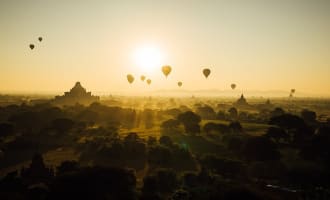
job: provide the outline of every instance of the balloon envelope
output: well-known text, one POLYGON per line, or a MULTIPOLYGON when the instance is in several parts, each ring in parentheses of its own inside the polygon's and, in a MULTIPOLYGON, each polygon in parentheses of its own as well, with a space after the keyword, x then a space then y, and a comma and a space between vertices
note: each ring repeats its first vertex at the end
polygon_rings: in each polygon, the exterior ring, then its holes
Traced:
POLYGON ((30 44, 29 46, 31 50, 33 50, 35 46, 33 45, 35 44, 30 44))
POLYGON ((236 84, 231 84, 231 88, 234 89, 236 88, 236 84))
POLYGON ((162 67, 162 71, 163 73, 166 77, 170 74, 171 70, 171 66, 167 65, 166 65, 162 67))
POLYGON ((208 78, 209 74, 210 76, 211 70, 207 68, 205 68, 204 70, 203 68, 203 73, 206 78, 208 78))
POLYGON ((140 77, 141 81, 144 81, 146 77, 143 75, 140 77))
POLYGON ((42 37, 38 37, 39 42, 40 42, 44 39, 42 37))
POLYGON ((295 93, 295 89, 291 89, 291 93, 295 93))
POLYGON ((177 83, 180 88, 182 86, 182 82, 179 82, 177 83))
POLYGON ((150 79, 146 79, 148 80, 146 81, 149 86, 151 84, 151 80, 150 79))
POLYGON ((134 79, 134 77, 130 74, 128 74, 127 77, 127 79, 130 84, 133 83, 134 79))

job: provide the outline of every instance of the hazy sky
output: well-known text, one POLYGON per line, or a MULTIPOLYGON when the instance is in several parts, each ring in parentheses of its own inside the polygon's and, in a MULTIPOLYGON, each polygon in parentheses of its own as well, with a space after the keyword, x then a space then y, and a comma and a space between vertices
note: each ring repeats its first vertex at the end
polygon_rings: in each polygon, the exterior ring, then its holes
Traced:
MULTIPOLYGON (((171 0, 130 1, 120 0, 116 1, 104 0, 0 0, 0 91, 50 91, 65 92, 79 80, 89 91, 101 91, 110 93, 116 91, 125 93, 163 89, 178 89, 177 81, 183 81, 182 89, 192 90, 197 89, 213 89, 228 90, 231 83, 237 83, 237 90, 289 90, 296 87, 297 92, 330 96, 330 0, 222 0, 213 1, 199 0, 171 0), (152 61, 161 57, 161 63, 172 65, 173 71, 167 79, 161 74, 160 65, 150 69, 142 68, 136 57, 145 48, 156 49, 156 58, 151 52, 152 61), (138 79, 143 74, 152 79, 152 84, 148 86, 138 79), (207 80, 202 75, 203 66, 208 67, 213 71, 207 80), (137 78, 132 85, 127 84, 126 76, 129 72, 137 78), (36 47, 32 52, 28 47, 30 43, 35 43, 36 47), (44 37, 44 42, 38 43, 38 36, 44 37)), ((148 54, 142 58, 148 63, 148 54)))

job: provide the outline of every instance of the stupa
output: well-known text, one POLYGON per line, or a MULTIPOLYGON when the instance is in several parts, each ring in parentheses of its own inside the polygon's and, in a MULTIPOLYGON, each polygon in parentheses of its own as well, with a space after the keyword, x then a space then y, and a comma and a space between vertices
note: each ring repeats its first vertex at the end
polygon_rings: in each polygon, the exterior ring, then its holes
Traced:
POLYGON ((268 98, 265 103, 257 104, 256 105, 257 108, 261 110, 264 109, 269 110, 274 108, 274 106, 270 100, 268 98))
POLYGON ((247 102, 243 94, 242 94, 240 98, 234 103, 234 106, 240 107, 244 106, 242 107, 246 106, 250 106, 247 102))

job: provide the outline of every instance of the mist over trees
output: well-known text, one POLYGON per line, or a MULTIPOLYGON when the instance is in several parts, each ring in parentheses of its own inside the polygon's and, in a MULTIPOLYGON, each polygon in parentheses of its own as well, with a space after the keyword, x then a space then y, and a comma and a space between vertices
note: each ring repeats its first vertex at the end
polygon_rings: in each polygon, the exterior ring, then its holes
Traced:
POLYGON ((27 104, 4 106, 0 108, 0 199, 89 199, 235 199, 239 198, 258 199, 296 199, 307 198, 316 199, 320 196, 329 197, 329 166, 330 123, 320 120, 318 113, 307 107, 294 111, 284 108, 286 104, 268 107, 257 104, 242 108, 222 103, 196 99, 172 99, 127 100, 122 99, 114 105, 98 102, 87 105, 75 105, 58 107, 48 103, 31 105, 27 104))

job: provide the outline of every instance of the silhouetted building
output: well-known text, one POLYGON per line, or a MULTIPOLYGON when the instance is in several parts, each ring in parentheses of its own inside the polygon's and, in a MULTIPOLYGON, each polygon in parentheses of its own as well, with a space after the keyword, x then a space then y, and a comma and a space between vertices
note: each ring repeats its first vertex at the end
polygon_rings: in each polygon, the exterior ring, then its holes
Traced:
POLYGON ((240 107, 245 106, 250 106, 247 102, 243 94, 242 94, 240 98, 234 103, 234 106, 240 107))
POLYGON ((92 92, 87 92, 85 88, 81 86, 80 82, 76 82, 75 86, 68 92, 65 92, 63 96, 56 96, 53 102, 54 104, 61 105, 73 105, 78 103, 79 104, 88 105, 94 102, 96 102, 100 100, 99 96, 95 96, 90 93, 92 92))
POLYGON ((46 182, 51 179, 54 175, 54 172, 52 168, 49 168, 45 166, 43 158, 41 154, 37 153, 33 156, 30 166, 27 168, 22 168, 21 173, 21 177, 25 179, 29 182, 31 183, 40 182, 46 182))
POLYGON ((268 98, 265 103, 258 104, 255 106, 259 109, 266 109, 267 110, 275 108, 274 107, 274 106, 268 98))

